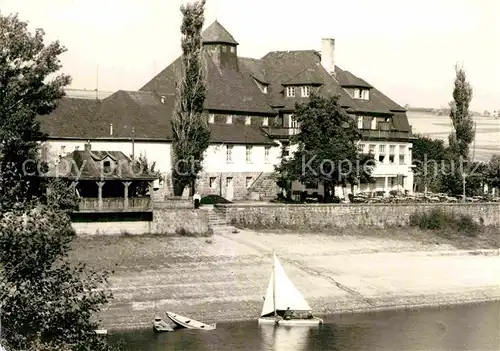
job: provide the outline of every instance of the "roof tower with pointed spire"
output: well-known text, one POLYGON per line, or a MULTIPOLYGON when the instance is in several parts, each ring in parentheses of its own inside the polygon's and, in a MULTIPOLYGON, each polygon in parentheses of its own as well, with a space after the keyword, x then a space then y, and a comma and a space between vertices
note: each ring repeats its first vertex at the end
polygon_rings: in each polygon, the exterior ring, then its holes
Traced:
POLYGON ((214 44, 216 43, 234 45, 238 45, 238 44, 231 34, 216 20, 207 28, 203 31, 202 35, 203 43, 206 44, 214 44))

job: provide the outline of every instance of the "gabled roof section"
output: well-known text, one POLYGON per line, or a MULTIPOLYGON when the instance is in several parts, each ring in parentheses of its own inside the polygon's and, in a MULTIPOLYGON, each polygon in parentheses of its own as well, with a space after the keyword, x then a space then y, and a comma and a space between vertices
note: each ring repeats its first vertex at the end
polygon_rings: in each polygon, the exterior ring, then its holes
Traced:
POLYGON ((352 74, 351 72, 342 70, 342 69, 337 66, 335 68, 335 72, 336 78, 339 83, 342 87, 357 87, 369 89, 373 87, 364 80, 352 74))
POLYGON ((276 144, 273 140, 266 135, 259 126, 239 124, 215 124, 211 125, 211 136, 210 141, 214 143, 240 144, 261 145, 269 145, 271 146, 276 144))
MULTIPOLYGON (((175 105, 175 95, 163 93, 165 97, 163 105, 161 101, 161 95, 150 92, 137 92, 120 90, 101 101, 66 98, 61 99, 58 106, 50 115, 38 117, 42 124, 42 130, 46 132, 50 138, 55 139, 61 138, 93 140, 98 139, 132 139, 132 126, 134 129, 134 139, 140 140, 172 141, 172 135, 171 123, 175 105), (110 124, 113 124, 113 135, 110 135, 110 124)), ((211 142, 217 143, 222 142, 240 144, 273 145, 273 141, 257 126, 240 124, 231 124, 225 125, 211 124, 211 142)), ((119 163, 119 158, 115 159, 116 155, 112 152, 91 151, 90 157, 96 162, 108 157, 119 163)), ((254 82, 248 76, 248 84, 258 90, 254 82)))
POLYGON ((42 124, 42 131, 46 132, 51 138, 69 138, 92 139, 98 138, 121 139, 144 139, 172 140, 171 115, 174 109, 175 100, 174 96, 165 94, 164 104, 161 101, 161 97, 151 92, 134 92, 119 90, 105 99, 100 101, 80 99, 73 99, 63 98, 59 106, 50 115, 38 117, 42 124), (114 129, 111 135, 111 123, 114 129))
POLYGON ((250 58, 238 57, 239 66, 241 71, 246 71, 254 78, 258 81, 263 84, 269 84, 265 76, 265 71, 262 60, 258 59, 250 58))
POLYGON ((141 170, 138 164, 132 163, 130 158, 120 151, 96 151, 82 150, 72 152, 61 159, 58 164, 51 168, 45 175, 47 177, 57 177, 70 179, 87 180, 153 180, 158 178, 158 176, 149 174, 141 170), (116 165, 108 170, 104 170, 101 161, 109 156, 116 161, 116 165))
MULTIPOLYGON (((262 79, 264 79, 262 71, 259 71, 257 62, 248 64, 249 60, 239 61, 244 63, 239 71, 225 67, 219 67, 208 52, 205 52, 204 57, 206 65, 206 86, 207 90, 206 97, 204 104, 205 109, 233 112, 239 112, 253 114, 276 115, 276 113, 268 104, 266 94, 262 93, 253 80, 253 74, 258 75, 262 79)), ((176 83, 179 79, 182 69, 181 57, 175 61, 142 87, 139 91, 149 91, 159 95, 176 93, 176 83)))
POLYGON ((317 71, 317 65, 313 68, 307 68, 303 70, 289 80, 283 83, 283 85, 322 85, 323 81, 320 74, 317 71))
POLYGON ((313 68, 316 78, 324 83, 319 88, 318 93, 324 95, 331 95, 336 94, 340 95, 340 104, 345 107, 348 107, 351 100, 349 96, 326 71, 321 64, 319 54, 313 50, 304 50, 300 51, 280 51, 270 52, 261 59, 263 61, 267 79, 270 83, 268 91, 271 106, 284 106, 284 110, 293 110, 296 102, 308 101, 308 98, 284 98, 283 91, 284 91, 283 84, 292 80, 299 73, 313 68))
POLYGON ((55 109, 48 115, 37 116, 37 120, 41 122, 41 130, 51 136, 77 136, 89 134, 87 130, 90 127, 86 125, 86 121, 78 117, 78 111, 82 110, 85 111, 90 109, 98 103, 98 101, 94 99, 80 98, 64 97, 59 100, 55 109))
POLYGON ((314 78, 321 79, 323 83, 318 89, 317 93, 323 96, 336 94, 340 96, 339 103, 353 113, 359 112, 374 113, 393 114, 393 111, 405 111, 405 109, 393 101, 385 95, 365 81, 357 77, 353 74, 336 66, 336 73, 333 78, 324 68, 321 64, 321 56, 317 51, 311 50, 305 50, 301 51, 284 51, 270 52, 262 58, 267 79, 270 83, 269 91, 270 97, 270 104, 273 106, 284 106, 284 110, 293 110, 296 102, 306 102, 308 98, 297 97, 293 98, 285 98, 283 92, 283 85, 290 84, 306 79, 298 76, 298 74, 304 72, 314 72, 314 78), (355 86, 363 86, 370 89, 370 96, 369 100, 354 99, 342 88, 342 84, 355 84, 355 86))
POLYGON ((207 28, 202 32, 202 39, 204 44, 220 43, 223 44, 238 45, 238 44, 230 33, 216 20, 207 28))
POLYGON ((92 158, 96 161, 101 161, 107 158, 109 158, 114 161, 116 162, 117 160, 111 153, 107 152, 90 152, 92 158))

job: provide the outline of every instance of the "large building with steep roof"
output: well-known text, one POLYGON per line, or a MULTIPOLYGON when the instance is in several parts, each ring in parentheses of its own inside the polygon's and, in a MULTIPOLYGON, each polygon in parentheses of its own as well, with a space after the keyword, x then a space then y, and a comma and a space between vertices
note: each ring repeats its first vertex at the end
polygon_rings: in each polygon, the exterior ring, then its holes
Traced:
MULTIPOLYGON (((362 185, 360 190, 384 191, 399 190, 412 191, 413 183, 411 152, 412 135, 405 109, 364 80, 335 65, 335 40, 323 39, 321 53, 314 50, 286 51, 270 52, 260 59, 238 57, 239 42, 216 20, 203 33, 204 60, 206 64, 206 84, 207 92, 204 106, 208 113, 211 130, 211 144, 206 153, 203 173, 198 184, 198 191, 203 194, 214 193, 231 198, 246 198, 252 193, 267 196, 275 195, 277 188, 271 176, 277 163, 294 149, 289 143, 290 136, 298 132, 299 127, 293 116, 295 103, 307 100, 312 92, 323 95, 338 94, 340 103, 350 115, 357 120, 363 137, 358 146, 361 151, 374 153, 377 163, 374 173, 376 183, 362 185)), ((178 58, 149 81, 136 92, 119 91, 102 100, 82 102, 78 99, 64 99, 54 113, 41 119, 43 127, 51 137, 45 152, 52 155, 70 152, 90 139, 95 149, 115 150, 130 154, 143 154, 163 172, 168 173, 171 169, 171 148, 172 134, 170 123, 175 103, 176 85, 181 74, 181 59, 178 58)), ((162 194, 171 191, 171 183, 167 180, 157 192, 162 194)), ((304 190, 300 184, 297 190, 304 190)))

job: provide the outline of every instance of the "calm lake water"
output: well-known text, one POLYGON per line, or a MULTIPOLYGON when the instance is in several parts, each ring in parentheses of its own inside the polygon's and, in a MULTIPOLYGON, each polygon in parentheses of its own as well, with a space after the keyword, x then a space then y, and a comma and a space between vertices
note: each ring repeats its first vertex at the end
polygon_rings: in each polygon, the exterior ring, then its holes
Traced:
POLYGON ((217 329, 213 331, 180 330, 173 332, 158 334, 153 333, 152 329, 122 333, 115 333, 111 336, 113 340, 122 339, 125 343, 127 351, 161 351, 168 350, 191 351, 229 351, 252 350, 315 351, 326 350, 330 351, 343 350, 353 351, 360 350, 454 350, 500 350, 500 302, 475 305, 468 305, 435 309, 422 309, 407 311, 397 311, 375 312, 367 314, 337 315, 325 318, 325 324, 317 327, 289 327, 259 326, 256 321, 237 323, 217 323, 217 329))

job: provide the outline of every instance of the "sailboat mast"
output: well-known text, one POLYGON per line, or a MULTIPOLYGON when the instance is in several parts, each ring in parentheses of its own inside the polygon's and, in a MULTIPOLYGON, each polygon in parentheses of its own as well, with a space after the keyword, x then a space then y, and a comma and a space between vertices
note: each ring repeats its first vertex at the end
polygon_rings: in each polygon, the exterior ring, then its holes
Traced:
POLYGON ((274 314, 275 318, 277 316, 276 305, 276 283, 275 264, 276 260, 275 258, 275 254, 273 250, 273 274, 272 272, 273 280, 273 306, 274 314))

